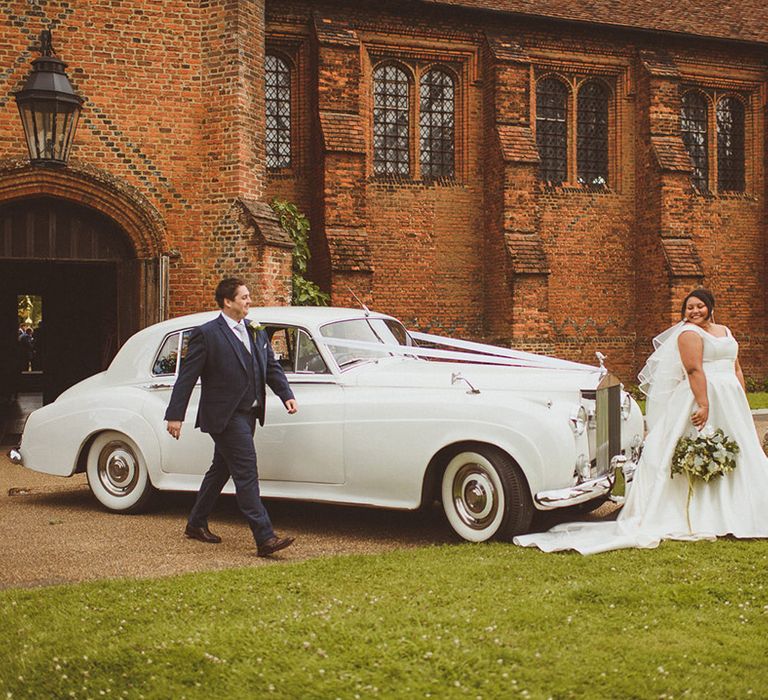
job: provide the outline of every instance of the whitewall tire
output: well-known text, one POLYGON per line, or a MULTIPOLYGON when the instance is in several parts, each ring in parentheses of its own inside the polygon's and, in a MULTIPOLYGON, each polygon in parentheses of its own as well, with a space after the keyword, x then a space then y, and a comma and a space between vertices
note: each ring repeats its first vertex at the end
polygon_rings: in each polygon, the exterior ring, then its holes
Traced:
POLYGON ((482 542, 493 538, 507 540, 528 530, 533 516, 533 506, 528 485, 520 469, 506 453, 494 447, 483 445, 457 454, 449 461, 443 474, 441 490, 443 508, 450 525, 459 536, 468 541, 482 542))
POLYGON ((146 508, 154 491, 149 478, 145 460, 137 445, 126 435, 113 431, 107 431, 98 435, 93 442, 88 453, 86 470, 89 486, 96 499, 109 510, 122 513, 136 513, 146 508))

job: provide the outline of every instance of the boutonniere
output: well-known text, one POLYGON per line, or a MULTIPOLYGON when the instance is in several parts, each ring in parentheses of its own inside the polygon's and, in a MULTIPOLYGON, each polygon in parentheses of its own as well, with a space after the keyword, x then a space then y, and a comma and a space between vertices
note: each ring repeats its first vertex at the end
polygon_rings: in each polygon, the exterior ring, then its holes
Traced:
POLYGON ((250 323, 247 327, 251 336, 253 337, 254 342, 255 342, 257 334, 260 331, 265 330, 265 326, 258 324, 254 323, 250 323))

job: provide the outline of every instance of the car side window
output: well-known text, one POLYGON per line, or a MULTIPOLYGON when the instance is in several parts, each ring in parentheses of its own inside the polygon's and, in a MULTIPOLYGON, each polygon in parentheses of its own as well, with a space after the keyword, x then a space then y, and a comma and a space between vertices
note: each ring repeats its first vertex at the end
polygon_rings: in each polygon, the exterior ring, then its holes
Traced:
POLYGON ((172 333, 165 338, 157 354, 153 367, 152 374, 156 376, 166 376, 173 375, 177 373, 187 352, 191 330, 188 329, 184 331, 172 333))
POLYGON ((313 339, 303 330, 299 330, 297 335, 296 350, 296 361, 295 366, 297 372, 302 373, 324 374, 329 372, 328 368, 319 351, 313 339))
POLYGON ((275 356, 285 372, 289 373, 320 374, 328 373, 328 369, 314 342, 306 331, 292 327, 267 327, 266 331, 269 336, 275 356))
POLYGON ((294 352, 294 339, 291 332, 293 329, 277 327, 267 327, 266 332, 269 337, 275 358, 279 363, 285 372, 292 372, 294 364, 293 362, 294 352))

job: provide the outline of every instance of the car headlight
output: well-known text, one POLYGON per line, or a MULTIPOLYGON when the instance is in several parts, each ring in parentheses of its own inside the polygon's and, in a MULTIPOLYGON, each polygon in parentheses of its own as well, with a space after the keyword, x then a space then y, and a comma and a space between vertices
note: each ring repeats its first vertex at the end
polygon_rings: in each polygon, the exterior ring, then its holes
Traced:
POLYGON ((631 414, 632 405, 632 401, 630 396, 628 393, 624 393, 623 398, 621 404, 621 416, 624 421, 628 420, 631 414))
POLYGON ((587 411, 583 405, 581 405, 571 413, 570 420, 570 424, 573 431, 576 435, 582 435, 586 427, 588 419, 587 411))

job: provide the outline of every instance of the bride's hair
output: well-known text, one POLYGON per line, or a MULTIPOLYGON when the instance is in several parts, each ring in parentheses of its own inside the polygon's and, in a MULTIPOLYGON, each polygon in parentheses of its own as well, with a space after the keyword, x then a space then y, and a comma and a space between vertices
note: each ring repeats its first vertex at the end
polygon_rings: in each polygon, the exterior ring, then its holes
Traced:
POLYGON ((711 318, 715 307, 715 300, 713 294, 708 289, 701 287, 690 292, 683 301, 681 307, 681 318, 685 320, 685 313, 688 300, 692 297, 694 297, 702 301, 708 309, 707 319, 711 318))

